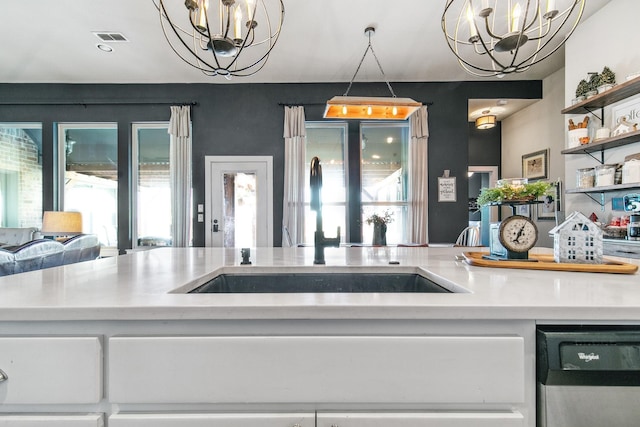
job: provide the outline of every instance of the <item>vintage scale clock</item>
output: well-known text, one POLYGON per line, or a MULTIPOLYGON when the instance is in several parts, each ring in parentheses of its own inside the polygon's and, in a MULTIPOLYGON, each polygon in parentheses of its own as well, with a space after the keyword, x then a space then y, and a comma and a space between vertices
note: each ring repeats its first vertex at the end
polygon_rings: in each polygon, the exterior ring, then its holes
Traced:
MULTIPOLYGON (((490 235, 490 254, 483 257, 492 260, 504 260, 537 261, 534 259, 529 259, 528 253, 530 249, 534 247, 538 239, 539 233, 536 225, 529 217, 516 214, 516 207, 520 205, 532 205, 540 203, 536 198, 521 200, 508 200, 490 203, 490 205, 498 206, 507 205, 511 207, 512 215, 496 224, 491 224, 490 235)), ((498 185, 522 187, 523 183, 504 182, 498 185)), ((527 180, 523 180, 525 184, 527 180)))

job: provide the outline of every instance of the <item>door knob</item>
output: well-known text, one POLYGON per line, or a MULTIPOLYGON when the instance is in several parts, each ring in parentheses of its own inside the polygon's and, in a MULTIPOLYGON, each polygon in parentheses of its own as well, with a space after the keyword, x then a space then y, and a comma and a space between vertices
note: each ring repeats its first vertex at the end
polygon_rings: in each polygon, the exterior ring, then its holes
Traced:
POLYGON ((218 220, 214 218, 212 228, 212 232, 219 232, 219 227, 218 220))

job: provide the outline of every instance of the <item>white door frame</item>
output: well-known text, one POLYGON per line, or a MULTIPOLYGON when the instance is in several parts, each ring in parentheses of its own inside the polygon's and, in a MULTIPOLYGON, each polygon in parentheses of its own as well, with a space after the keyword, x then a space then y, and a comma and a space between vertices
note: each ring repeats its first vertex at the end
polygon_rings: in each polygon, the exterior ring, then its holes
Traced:
POLYGON ((211 163, 218 163, 229 164, 238 163, 265 163, 267 172, 265 193, 267 200, 267 211, 266 215, 267 229, 267 246, 272 248, 273 244, 273 156, 205 156, 205 246, 209 247, 212 243, 211 234, 212 221, 211 202, 212 195, 211 180, 211 163))

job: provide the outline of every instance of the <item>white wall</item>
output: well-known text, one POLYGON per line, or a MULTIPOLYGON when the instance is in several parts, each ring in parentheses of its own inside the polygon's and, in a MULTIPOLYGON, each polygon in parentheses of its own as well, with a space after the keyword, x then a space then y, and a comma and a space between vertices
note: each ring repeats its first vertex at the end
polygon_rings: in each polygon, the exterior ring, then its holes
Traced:
MULTIPOLYGON (((543 80, 543 99, 526 108, 502 121, 502 177, 517 177, 522 176, 522 155, 542 150, 549 149, 549 180, 554 181, 564 178, 564 159, 560 152, 564 147, 564 117, 559 113, 564 107, 564 70, 560 70, 543 80)), ((540 237, 537 246, 553 247, 553 241, 548 236, 548 231, 555 225, 555 221, 540 221, 537 223, 540 233, 540 237)), ((536 218, 535 214, 531 217, 536 218)))
MULTIPOLYGON (((580 80, 588 77, 587 72, 601 72, 605 65, 615 72, 617 84, 624 82, 628 74, 640 71, 640 49, 636 46, 640 35, 640 3, 636 0, 613 0, 588 19, 581 23, 566 44, 565 55, 565 92, 564 101, 566 106, 571 105, 571 101, 575 96, 575 89, 580 80)), ((612 196, 621 197, 625 192, 605 193, 606 207, 605 211, 596 203, 583 194, 567 195, 567 213, 577 210, 589 215, 593 212, 603 221, 609 221, 614 214, 610 208, 610 200, 612 196)), ((598 162, 586 155, 565 155, 565 175, 568 188, 576 188, 576 169, 596 166, 598 162)), ((623 147, 606 150, 604 158, 605 163, 618 163, 624 160, 625 155, 640 152, 640 142, 623 147)), ((612 130, 615 126, 611 120, 610 107, 604 110, 605 120, 604 125, 612 130)), ((594 117, 590 119, 590 135, 594 133, 596 128, 600 127, 600 122, 594 117)), ((582 120, 585 115, 567 116, 563 117, 565 125, 563 129, 566 134, 566 124, 570 118, 582 120)))
MULTIPOLYGON (((637 47, 637 41, 640 37, 640 2, 636 0, 612 0, 594 15, 581 22, 565 46, 565 68, 551 75, 543 81, 543 99, 518 113, 504 120, 502 124, 502 177, 521 176, 521 155, 550 147, 550 179, 554 180, 562 176, 564 188, 576 188, 576 169, 596 166, 599 162, 586 155, 563 155, 559 152, 566 147, 568 119, 583 121, 584 115, 562 115, 560 111, 571 104, 571 100, 575 97, 575 88, 580 80, 588 77, 588 72, 601 72, 605 65, 615 71, 618 84, 624 82, 628 74, 640 71, 640 51, 637 47)), ((573 194, 563 195, 563 209, 567 214, 577 210, 589 215, 593 212, 603 221, 609 221, 614 214, 610 208, 611 196, 621 197, 625 192, 605 193, 606 207, 604 212, 599 205, 584 194, 573 194)), ((621 163, 626 155, 640 152, 640 143, 605 151, 605 163, 621 163)), ((538 222, 541 238, 538 244, 542 246, 553 246, 546 232, 553 222, 538 222)), ((592 135, 600 124, 594 116, 590 118, 590 131, 592 135)), ((612 128, 610 107, 605 110, 605 126, 612 128)))

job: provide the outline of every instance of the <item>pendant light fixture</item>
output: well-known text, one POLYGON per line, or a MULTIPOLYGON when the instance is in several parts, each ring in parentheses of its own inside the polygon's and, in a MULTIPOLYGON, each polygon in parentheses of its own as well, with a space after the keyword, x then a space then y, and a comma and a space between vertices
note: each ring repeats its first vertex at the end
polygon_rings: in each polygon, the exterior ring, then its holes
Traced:
POLYGON ((586 0, 447 0, 441 22, 443 32, 449 47, 457 58, 460 65, 470 74, 483 77, 493 76, 502 77, 508 74, 524 72, 533 65, 545 59, 560 49, 575 30, 582 16, 586 0))
POLYGON ((183 1, 153 0, 159 12, 162 31, 171 48, 184 62, 210 76, 220 75, 229 78, 233 76, 243 77, 255 74, 265 65, 271 52, 279 37, 284 17, 284 5, 282 0, 187 0, 183 1))
POLYGON ((481 130, 488 129, 492 128, 496 126, 497 116, 489 114, 489 110, 484 110, 482 116, 478 117, 475 121, 475 127, 481 130))
POLYGON ((368 45, 362 58, 352 78, 346 91, 343 96, 336 96, 327 101, 323 118, 348 119, 385 120, 405 120, 423 104, 409 98, 397 98, 389 82, 373 49, 371 42, 371 38, 375 33, 375 28, 371 27, 367 27, 364 32, 368 39, 368 45), (361 97, 347 96, 350 90, 357 74, 369 50, 373 55, 392 96, 390 97, 361 97))

